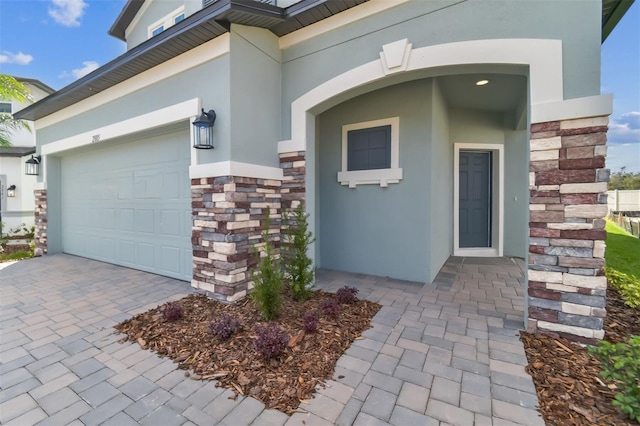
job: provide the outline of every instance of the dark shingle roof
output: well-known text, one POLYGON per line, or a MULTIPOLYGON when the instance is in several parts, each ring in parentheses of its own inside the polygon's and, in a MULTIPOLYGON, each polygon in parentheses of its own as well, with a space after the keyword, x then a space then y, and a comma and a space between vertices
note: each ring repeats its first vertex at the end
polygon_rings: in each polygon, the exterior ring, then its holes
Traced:
MULTIPOLYGON (((157 35, 135 47, 94 71, 44 99, 16 113, 18 119, 37 120, 90 97, 219 36, 229 31, 230 23, 235 23, 267 28, 278 35, 283 35, 367 1, 368 0, 304 0, 286 9, 253 0, 218 0, 157 35), (332 4, 330 9, 325 6, 328 1, 332 4)), ((112 35, 119 37, 141 7, 143 0, 129 0, 110 31, 112 35)))

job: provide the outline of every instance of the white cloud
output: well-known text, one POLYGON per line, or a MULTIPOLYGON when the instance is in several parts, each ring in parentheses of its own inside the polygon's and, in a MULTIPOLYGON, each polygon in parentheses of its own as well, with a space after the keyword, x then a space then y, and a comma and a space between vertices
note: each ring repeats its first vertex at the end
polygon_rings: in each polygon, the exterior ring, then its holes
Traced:
POLYGON ((64 26, 70 27, 79 26, 80 24, 80 20, 84 13, 84 9, 89 5, 82 0, 52 0, 52 5, 48 10, 49 15, 54 19, 54 21, 64 26))
POLYGON ((620 118, 612 120, 610 123, 607 138, 609 144, 640 144, 640 112, 636 111, 633 111, 623 114, 620 118))
POLYGON ((23 52, 14 53, 7 51, 3 51, 0 55, 0 64, 4 63, 9 64, 28 65, 33 59, 32 55, 21 53, 23 52))
POLYGON ((84 61, 82 67, 74 69, 70 72, 65 72, 60 75, 60 78, 68 78, 73 77, 74 79, 78 79, 90 73, 99 67, 98 63, 94 61, 84 61))

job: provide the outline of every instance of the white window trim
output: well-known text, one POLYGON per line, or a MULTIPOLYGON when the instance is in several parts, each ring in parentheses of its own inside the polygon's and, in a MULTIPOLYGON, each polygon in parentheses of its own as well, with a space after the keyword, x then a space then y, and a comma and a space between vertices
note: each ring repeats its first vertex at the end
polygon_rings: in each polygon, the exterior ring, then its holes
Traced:
POLYGON ((184 10, 185 10, 184 6, 179 7, 181 8, 176 9, 161 19, 148 26, 148 38, 153 37, 153 32, 161 26, 163 26, 163 31, 165 31, 172 26, 175 25, 174 19, 181 14, 185 13, 184 10))
POLYGON ((388 184, 392 184, 399 183, 403 177, 402 170, 399 166, 399 116, 389 118, 357 123, 350 124, 342 126, 342 171, 338 173, 338 181, 343 185, 347 185, 351 188, 356 188, 357 185, 370 184, 378 184, 382 187, 388 187, 388 184), (391 155, 390 168, 384 169, 379 169, 348 171, 348 132, 350 131, 383 126, 391 125, 391 155))
POLYGON ((9 105, 9 112, 1 112, 0 110, 0 113, 9 114, 13 114, 14 106, 13 108, 13 103, 9 102, 3 102, 5 101, 1 102, 0 103, 1 104, 5 104, 9 105))

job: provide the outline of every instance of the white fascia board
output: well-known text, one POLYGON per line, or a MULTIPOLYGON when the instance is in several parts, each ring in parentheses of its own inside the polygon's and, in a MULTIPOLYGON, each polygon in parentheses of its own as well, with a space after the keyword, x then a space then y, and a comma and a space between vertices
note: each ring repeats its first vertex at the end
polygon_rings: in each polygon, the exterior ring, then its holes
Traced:
POLYGON ((531 116, 531 124, 555 121, 602 116, 607 116, 613 113, 613 94, 605 94, 588 97, 577 98, 554 102, 532 105, 531 116))
POLYGON ((125 39, 128 39, 131 33, 137 25, 139 22, 141 18, 145 13, 147 9, 154 0, 145 0, 141 8, 139 9, 134 18, 125 30, 125 39))
POLYGON ((220 162, 210 163, 189 166, 189 174, 191 179, 227 176, 233 176, 273 180, 283 180, 283 169, 279 168, 240 162, 230 161, 224 161, 220 162))
POLYGON ((131 118, 54 142, 41 146, 40 151, 42 155, 48 155, 92 144, 101 144, 115 138, 166 125, 189 119, 198 114, 200 106, 200 98, 195 98, 174 105, 131 118))
POLYGON ((308 26, 300 29, 284 36, 279 39, 279 46, 281 50, 289 48, 299 43, 306 41, 323 34, 329 32, 379 13, 406 3, 411 0, 371 0, 308 26))
POLYGON ((228 32, 214 39, 150 69, 99 93, 54 113, 35 121, 35 129, 39 130, 81 114, 164 80, 185 71, 229 53, 230 49, 230 37, 228 32))

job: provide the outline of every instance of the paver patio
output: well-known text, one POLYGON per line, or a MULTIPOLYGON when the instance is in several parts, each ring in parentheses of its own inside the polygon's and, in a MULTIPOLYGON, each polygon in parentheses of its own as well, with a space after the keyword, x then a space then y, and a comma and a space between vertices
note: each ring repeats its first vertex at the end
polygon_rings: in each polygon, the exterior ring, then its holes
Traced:
POLYGON ((215 387, 214 382, 191 381, 168 359, 163 359, 133 343, 117 343, 122 336, 114 335, 112 325, 170 300, 178 299, 191 292, 189 283, 68 255, 52 255, 16 263, 0 270, 0 423, 10 425, 102 425, 230 425, 369 425, 382 424, 405 425, 459 425, 544 424, 537 411, 537 399, 533 382, 524 369, 527 362, 517 331, 523 324, 524 290, 522 269, 511 259, 450 258, 434 282, 426 285, 362 275, 320 270, 317 275, 317 286, 331 291, 346 285, 358 287, 360 296, 383 305, 363 339, 355 341, 337 363, 334 379, 301 409, 308 411, 289 417, 250 398, 229 399, 231 391, 215 387))

